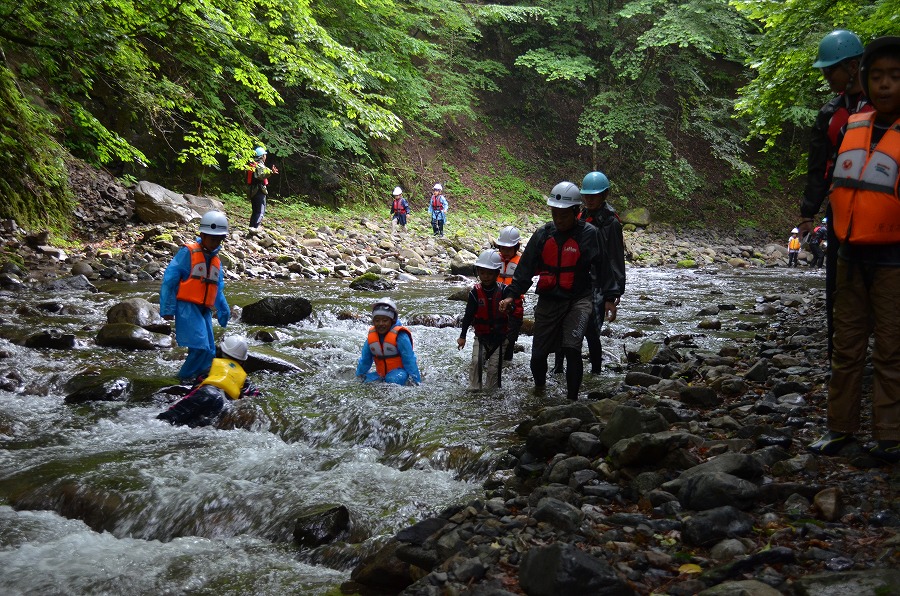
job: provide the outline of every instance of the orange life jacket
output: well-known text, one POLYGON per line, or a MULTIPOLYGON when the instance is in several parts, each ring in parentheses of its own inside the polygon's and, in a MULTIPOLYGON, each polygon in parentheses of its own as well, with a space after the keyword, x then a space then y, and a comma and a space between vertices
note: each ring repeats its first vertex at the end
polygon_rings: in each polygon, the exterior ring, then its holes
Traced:
POLYGON ((799 238, 793 237, 791 239, 790 237, 788 248, 792 251, 799 251, 801 244, 799 238))
POLYGON ((498 286, 489 298, 480 283, 474 285, 474 288, 478 305, 473 322, 473 326, 476 336, 485 336, 493 334, 500 335, 505 335, 508 330, 508 316, 499 310, 499 304, 502 292, 502 287, 498 286))
POLYGON ((891 244, 900 242, 900 196, 898 192, 900 153, 900 118, 892 124, 873 149, 871 143, 875 113, 869 112, 850 116, 834 169, 832 190, 830 195, 835 233, 840 241, 855 244, 891 244))
MULTIPOLYGON (((506 261, 501 257, 501 269, 498 277, 498 281, 507 285, 511 283, 516 269, 520 259, 520 255, 516 253, 510 260, 506 261)), ((511 316, 518 318, 523 318, 524 314, 524 296, 520 296, 513 300, 513 309, 511 316)))
POLYGON ((393 210, 395 213, 406 214, 407 212, 403 205, 403 198, 398 198, 393 200, 393 210))
POLYGON ((218 284, 221 268, 221 264, 218 256, 212 256, 208 265, 205 254, 199 241, 185 244, 191 254, 191 268, 189 277, 180 282, 176 298, 181 300, 212 308, 214 305, 218 290, 218 284))
POLYGON ((406 328, 402 326, 394 326, 386 333, 383 339, 379 337, 374 326, 371 326, 368 335, 368 343, 370 351, 373 356, 377 371, 380 377, 384 378, 390 371, 398 368, 402 368, 402 358, 399 353, 397 345, 397 339, 398 333, 403 332, 407 334, 412 344, 412 336, 410 331, 406 328))
POLYGON ((437 195, 433 195, 431 204, 432 210, 438 212, 443 211, 443 205, 441 201, 441 195, 439 194, 437 195))
POLYGON ((551 235, 544 244, 541 255, 541 267, 537 287, 537 292, 551 290, 557 287, 564 291, 570 291, 574 288, 576 266, 581 255, 580 246, 573 237, 567 238, 563 244, 559 245, 555 238, 551 235))

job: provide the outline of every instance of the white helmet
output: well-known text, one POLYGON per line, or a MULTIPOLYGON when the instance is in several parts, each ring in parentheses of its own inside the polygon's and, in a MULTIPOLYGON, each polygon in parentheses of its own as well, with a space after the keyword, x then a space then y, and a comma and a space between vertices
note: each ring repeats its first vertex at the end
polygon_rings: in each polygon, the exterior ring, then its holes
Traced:
POLYGON ((223 354, 239 361, 245 361, 248 357, 248 347, 246 339, 240 336, 230 335, 232 336, 226 336, 220 344, 220 347, 223 354))
POLYGON ((403 192, 401 188, 402 187, 396 186, 398 187, 395 187, 392 193, 393 196, 398 196, 402 194, 403 192))
POLYGON ((519 245, 521 240, 519 230, 513 226, 505 226, 500 232, 498 239, 496 240, 496 244, 500 246, 511 247, 519 245))
POLYGON ((480 268, 492 270, 500 270, 502 266, 501 255, 494 249, 489 249, 482 252, 479 256, 474 265, 476 268, 480 268))
POLYGON ((547 201, 548 206, 561 208, 576 207, 582 205, 582 198, 578 186, 571 182, 565 181, 559 183, 553 187, 547 201))
POLYGON ((799 233, 799 229, 795 227, 791 231, 792 234, 796 234, 799 233))
POLYGON ((397 306, 394 300, 388 297, 384 297, 375 302, 372 307, 372 316, 385 316, 389 317, 393 320, 396 320, 398 315, 397 306))
POLYGON ((219 211, 208 211, 201 217, 199 228, 200 233, 218 236, 224 236, 228 234, 228 223, 225 214, 219 211))
POLYGON ((439 191, 443 191, 443 188, 441 184, 437 183, 433 186, 433 190, 439 191))

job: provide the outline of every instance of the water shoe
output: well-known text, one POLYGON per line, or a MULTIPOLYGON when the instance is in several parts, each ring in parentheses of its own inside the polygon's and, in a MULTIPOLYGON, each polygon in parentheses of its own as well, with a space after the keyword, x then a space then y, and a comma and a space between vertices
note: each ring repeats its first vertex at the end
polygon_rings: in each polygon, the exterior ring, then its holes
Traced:
POLYGON ((807 450, 813 453, 828 456, 836 456, 845 446, 854 441, 853 433, 846 433, 835 431, 828 431, 827 433, 814 442, 807 446, 807 450))
POLYGON ((895 463, 900 462, 900 441, 894 440, 878 440, 873 447, 869 448, 869 453, 876 458, 889 463, 895 463))

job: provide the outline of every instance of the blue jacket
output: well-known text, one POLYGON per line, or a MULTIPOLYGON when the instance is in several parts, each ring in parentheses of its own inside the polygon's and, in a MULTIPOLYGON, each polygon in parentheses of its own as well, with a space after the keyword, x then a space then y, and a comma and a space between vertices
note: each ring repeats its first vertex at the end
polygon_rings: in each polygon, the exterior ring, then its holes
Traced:
MULTIPOLYGON (((412 380, 417 384, 421 383, 421 376, 418 368, 416 356, 413 349, 412 342, 408 334, 404 333, 397 333, 397 348, 402 360, 403 368, 409 375, 412 380)), ((363 376, 367 374, 371 368, 374 362, 374 358, 369 347, 367 338, 363 343, 361 353, 356 371, 356 376, 363 376)), ((402 324, 399 319, 394 323, 393 328, 402 324)))
POLYGON ((444 209, 441 211, 435 211, 432 204, 432 198, 428 198, 429 205, 428 210, 429 214, 433 220, 442 220, 446 221, 446 213, 448 209, 449 205, 447 200, 442 193, 439 197, 440 203, 444 209))
MULTIPOLYGON (((180 282, 188 278, 190 274, 191 257, 188 249, 182 246, 165 270, 160 291, 160 315, 165 316, 175 315, 176 339, 179 346, 215 351, 215 340, 212 328, 212 311, 200 305, 176 299, 180 282)), ((217 312, 218 323, 225 328, 230 317, 230 309, 224 294, 224 272, 220 271, 217 294, 214 305, 217 312)), ((211 253, 210 258, 218 253, 219 247, 211 253)))

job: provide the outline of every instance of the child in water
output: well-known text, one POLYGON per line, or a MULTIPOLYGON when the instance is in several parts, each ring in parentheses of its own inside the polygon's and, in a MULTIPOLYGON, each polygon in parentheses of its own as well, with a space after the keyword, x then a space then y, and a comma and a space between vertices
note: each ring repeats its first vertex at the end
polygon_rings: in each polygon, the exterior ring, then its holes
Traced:
POLYGON ((508 314, 498 308, 506 285, 497 281, 502 265, 501 256, 497 250, 491 249, 482 252, 475 263, 475 271, 480 281, 469 292, 466 309, 461 323, 462 329, 457 342, 458 349, 462 349, 466 343, 466 335, 470 326, 474 326, 476 343, 473 347, 469 375, 469 390, 474 391, 501 387, 501 375, 504 350, 508 341, 508 314), (486 384, 484 380, 485 370, 487 374, 486 384))
POLYGON ((366 382, 382 381, 399 385, 405 385, 409 379, 417 385, 422 381, 413 347, 411 332, 400 324, 396 303, 391 298, 382 298, 372 305, 372 325, 369 329, 367 338, 363 344, 356 372, 357 377, 366 382), (376 370, 369 372, 373 362, 376 370))
POLYGON ((228 336, 219 344, 222 357, 213 359, 209 374, 183 398, 177 402, 166 411, 158 415, 157 419, 164 420, 173 425, 186 425, 190 427, 206 426, 212 424, 225 408, 228 401, 259 395, 259 390, 247 381, 247 374, 242 367, 249 355, 246 339, 238 336, 228 336))

